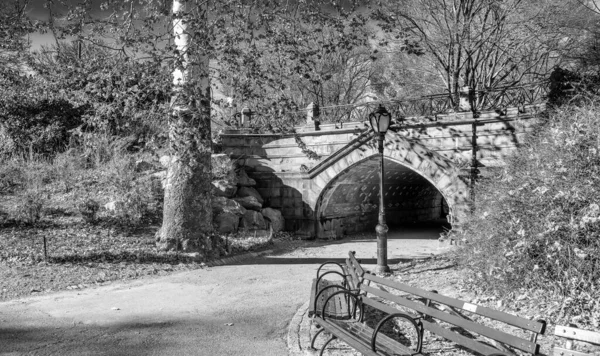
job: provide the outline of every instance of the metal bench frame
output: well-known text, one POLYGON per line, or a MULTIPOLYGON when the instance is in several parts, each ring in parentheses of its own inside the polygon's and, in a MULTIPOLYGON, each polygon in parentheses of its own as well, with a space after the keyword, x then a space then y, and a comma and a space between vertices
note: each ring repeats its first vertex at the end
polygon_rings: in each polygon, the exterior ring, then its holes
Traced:
MULTIPOLYGON (((327 290, 336 288, 340 289, 327 297, 320 310, 313 313, 313 321, 322 328, 314 336, 310 344, 313 349, 316 338, 325 330, 332 335, 321 348, 321 356, 331 341, 338 338, 365 355, 422 355, 422 349, 425 343, 423 339, 425 330, 449 340, 458 346, 486 356, 515 356, 514 349, 538 356, 540 347, 536 339, 545 332, 546 324, 543 320, 533 321, 500 311, 441 295, 435 291, 427 291, 388 279, 373 275, 365 271, 357 288, 351 288, 330 286, 327 290), (402 318, 415 328, 417 337, 416 346, 413 350, 381 333, 382 326, 396 318, 402 318), (463 315, 464 311, 505 323, 529 333, 529 339, 499 330, 474 321, 463 315), (372 329, 364 324, 365 305, 388 314, 372 329), (344 318, 332 317, 327 313, 328 304, 338 298, 344 298, 348 307, 344 318), (477 335, 477 338, 467 337, 455 331, 456 327, 477 335), (482 340, 478 336, 493 340, 494 346, 482 340), (370 283, 375 283, 386 288, 373 288, 370 283), (400 292, 402 296, 390 293, 388 289, 400 292), (449 323, 450 327, 441 325, 440 322, 449 323), (397 305, 410 311, 398 310, 397 305), (397 306, 385 304, 389 302, 393 303, 397 306)), ((316 311, 316 300, 313 307, 316 311)))

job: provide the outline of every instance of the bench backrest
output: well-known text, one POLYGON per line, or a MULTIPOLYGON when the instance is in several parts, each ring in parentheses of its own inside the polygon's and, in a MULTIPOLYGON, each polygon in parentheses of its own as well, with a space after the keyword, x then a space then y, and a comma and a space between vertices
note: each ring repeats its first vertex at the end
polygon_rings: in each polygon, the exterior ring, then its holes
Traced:
POLYGON ((585 342, 593 345, 600 346, 600 333, 576 328, 573 327, 557 325, 555 329, 555 336, 567 339, 564 347, 556 346, 555 344, 553 354, 557 356, 561 355, 564 356, 586 356, 595 354, 599 354, 597 350, 595 353, 578 351, 573 350, 573 345, 572 340, 585 342))
POLYGON ((510 351, 510 347, 535 355, 539 353, 539 344, 537 344, 537 336, 544 333, 546 324, 544 321, 533 321, 500 311, 470 303, 457 299, 441 295, 433 291, 427 291, 395 281, 366 273, 363 280, 378 284, 379 288, 363 283, 359 288, 368 295, 376 298, 363 298, 364 303, 388 313, 398 312, 398 306, 415 311, 420 317, 424 329, 484 355, 497 353, 514 354, 510 351), (481 316, 494 321, 499 321, 505 324, 512 325, 516 332, 510 333, 486 325, 482 322, 466 315, 464 312, 481 316), (496 348, 476 339, 465 336, 456 331, 457 327, 496 341, 496 348), (397 306, 388 305, 381 300, 393 303, 397 306), (452 325, 446 327, 442 326, 441 322, 452 325))
POLYGON ((349 289, 354 290, 359 289, 362 282, 365 271, 361 266, 358 260, 356 259, 354 251, 349 251, 349 256, 346 260, 346 271, 345 271, 348 275, 347 282, 348 280, 349 289))

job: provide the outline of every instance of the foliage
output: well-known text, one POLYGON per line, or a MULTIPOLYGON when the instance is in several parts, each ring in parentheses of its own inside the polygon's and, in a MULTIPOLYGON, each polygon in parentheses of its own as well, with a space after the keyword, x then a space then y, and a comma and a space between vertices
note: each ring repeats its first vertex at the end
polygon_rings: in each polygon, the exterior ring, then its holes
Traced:
POLYGON ((88 223, 95 223, 97 220, 97 214, 100 208, 100 204, 95 200, 91 198, 87 198, 78 205, 78 209, 84 221, 88 223))
POLYGON ((68 131, 78 126, 81 122, 81 118, 85 109, 81 107, 75 107, 64 99, 46 99, 20 95, 5 97, 5 101, 0 106, 0 122, 7 142, 0 147, 0 155, 22 154, 31 151, 39 154, 52 155, 63 150, 68 145, 69 139, 68 131))
POLYGON ((46 81, 49 88, 63 93, 73 101, 87 106, 86 112, 82 119, 85 124, 79 132, 93 132, 113 136, 125 136, 129 135, 146 136, 150 139, 158 137, 165 137, 166 133, 161 123, 163 117, 167 114, 170 97, 170 83, 168 70, 159 63, 149 61, 143 62, 131 58, 120 52, 109 51, 100 42, 93 45, 82 45, 75 43, 66 43, 45 47, 32 55, 29 65, 46 81))
MULTIPOLYGON (((580 107, 572 106, 558 109, 539 127, 534 128, 534 133, 517 153, 506 168, 493 177, 477 185, 477 212, 464 226, 463 236, 469 243, 460 253, 463 263, 471 269, 472 277, 477 284, 503 294, 523 288, 543 290, 563 296, 569 313, 578 314, 584 310, 590 310, 599 297, 600 245, 600 124, 597 119, 598 106, 592 104, 580 107)), ((599 325, 600 319, 593 323, 599 325)))
POLYGON ((22 194, 20 195, 17 203, 16 212, 16 216, 17 220, 26 224, 33 224, 37 222, 42 218, 45 199, 41 191, 37 190, 27 190, 22 194))

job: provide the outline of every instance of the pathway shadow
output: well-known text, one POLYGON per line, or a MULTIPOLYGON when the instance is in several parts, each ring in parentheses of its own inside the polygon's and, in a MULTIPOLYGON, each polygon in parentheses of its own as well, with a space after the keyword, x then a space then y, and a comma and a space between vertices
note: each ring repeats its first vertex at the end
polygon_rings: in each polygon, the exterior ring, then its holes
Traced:
MULTIPOLYGON (((335 258, 313 257, 297 258, 275 257, 261 257, 263 258, 251 259, 230 264, 233 265, 313 265, 318 266, 323 263, 328 262, 336 262, 341 264, 346 262, 344 258, 335 258)), ((415 258, 395 258, 391 259, 388 259, 388 265, 411 262, 415 258)), ((377 264, 377 260, 373 258, 363 259, 358 258, 361 264, 369 265, 373 265, 377 264)))

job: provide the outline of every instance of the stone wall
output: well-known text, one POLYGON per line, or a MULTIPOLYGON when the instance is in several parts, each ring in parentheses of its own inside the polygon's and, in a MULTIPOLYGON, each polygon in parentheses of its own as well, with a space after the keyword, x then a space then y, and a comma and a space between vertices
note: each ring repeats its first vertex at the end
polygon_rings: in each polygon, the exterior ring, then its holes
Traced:
MULTIPOLYGON (((369 159, 377 156, 368 128, 364 122, 347 123, 341 128, 335 125, 321 125, 319 131, 312 125, 294 128, 306 147, 319 155, 320 160, 311 160, 299 148, 294 135, 268 134, 251 134, 243 129, 226 131, 222 136, 224 152, 244 165, 249 175, 257 181, 257 189, 265 200, 264 206, 281 209, 286 221, 286 230, 295 231, 307 237, 318 235, 324 237, 353 232, 358 229, 370 229, 377 211, 347 212, 335 217, 329 214, 325 194, 339 182, 340 177, 369 159)), ((415 198, 414 204, 403 203, 402 207, 391 206, 387 212, 407 221, 414 219, 421 221, 443 215, 442 204, 446 204, 454 220, 467 209, 470 165, 473 161, 474 141, 478 169, 485 175, 488 169, 498 167, 519 146, 538 120, 537 112, 544 107, 532 107, 525 110, 509 110, 502 116, 494 112, 484 113, 476 120, 469 113, 438 117, 436 122, 422 118, 408 118, 404 124, 387 135, 385 156, 396 164, 404 167, 423 177, 431 194, 415 198)), ((358 186, 364 185, 362 180, 355 180, 348 183, 358 186)))

